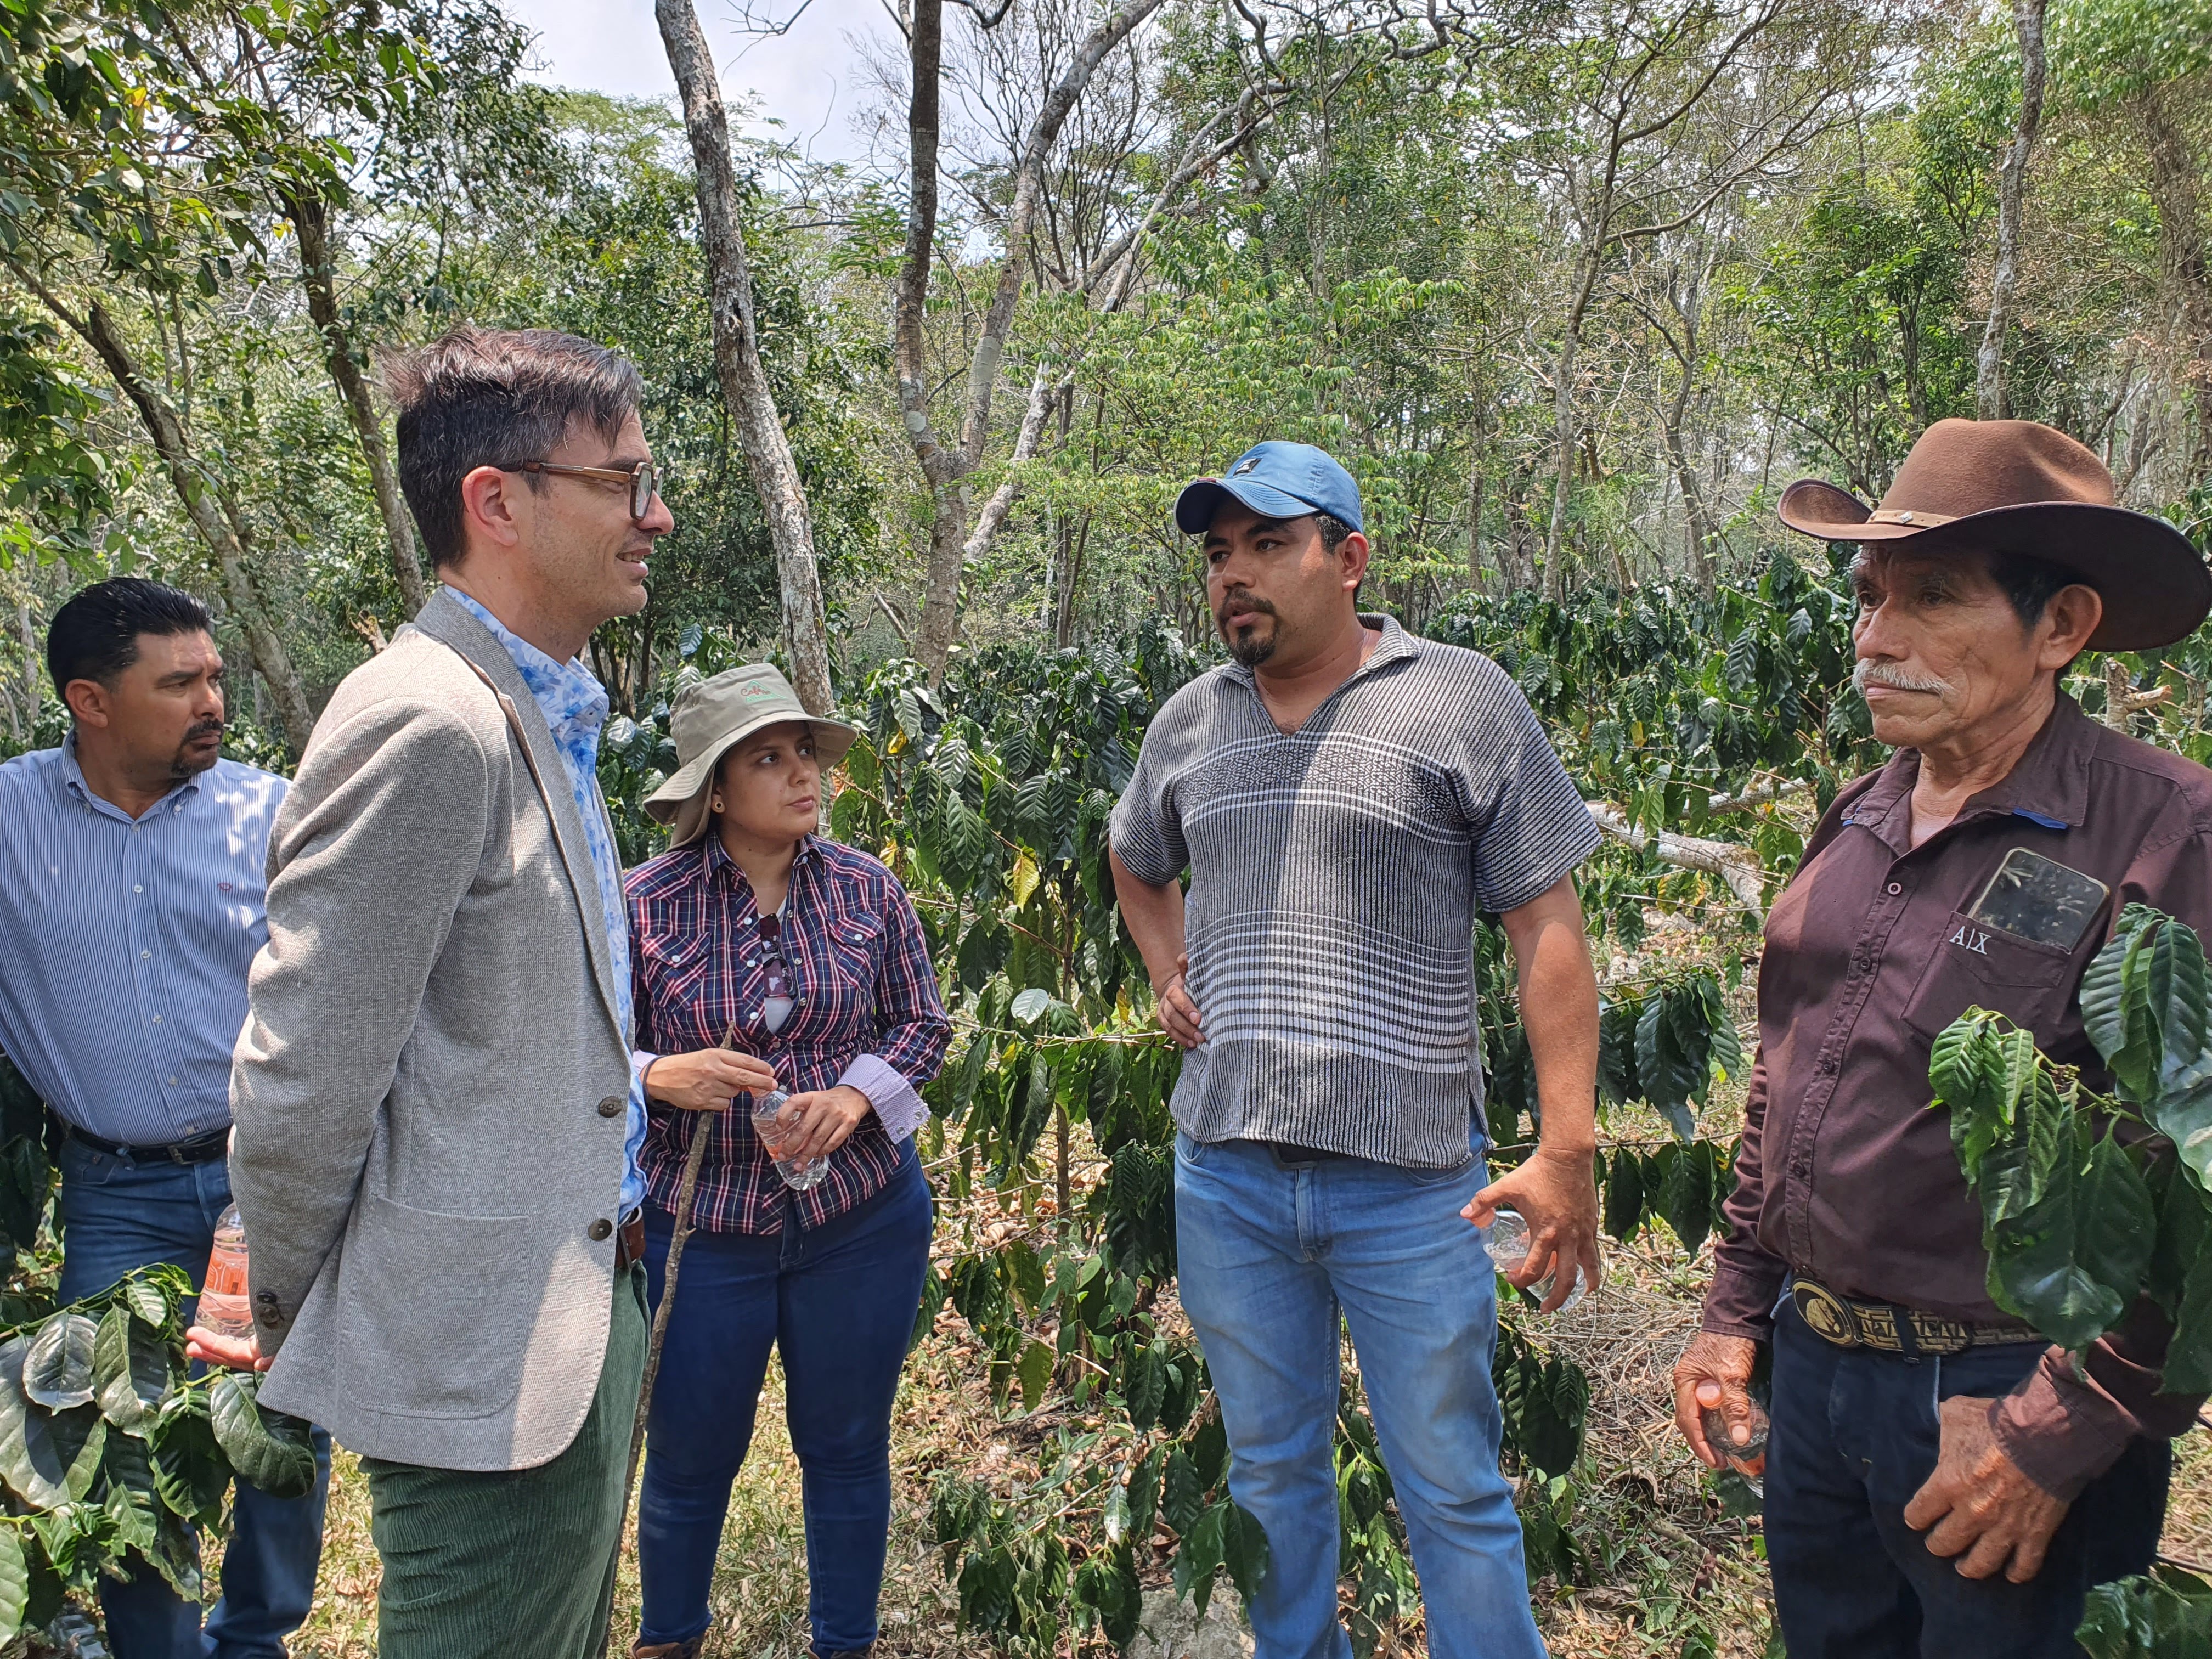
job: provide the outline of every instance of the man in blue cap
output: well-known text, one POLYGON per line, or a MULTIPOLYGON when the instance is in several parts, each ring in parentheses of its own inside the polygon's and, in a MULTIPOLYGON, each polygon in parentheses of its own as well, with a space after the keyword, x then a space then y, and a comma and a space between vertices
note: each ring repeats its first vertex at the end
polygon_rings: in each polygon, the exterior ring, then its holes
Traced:
POLYGON ((1599 1274, 1593 1159, 1598 999, 1572 873, 1600 836, 1528 703, 1509 676, 1480 653, 1419 639, 1355 603, 1370 558, 1358 485, 1334 459, 1311 446, 1267 441, 1180 495, 1178 527, 1203 539, 1210 603, 1233 661, 1192 682, 1160 710, 1111 824, 1119 902, 1158 992, 1160 1024, 1187 1052, 1174 1098, 1180 1286, 1223 1406, 1235 1498, 1266 1530, 1272 1565, 1249 1610, 1261 1659, 1350 1659, 1337 1609, 1339 1518, 1330 1449, 1339 1399, 1340 1314, 1348 1328, 1424 1589, 1430 1650, 1438 1659, 1523 1659, 1544 1652, 1529 1611, 1519 1526, 1498 1461, 1503 1423, 1489 1376, 1497 1322, 1494 1279, 1479 1230, 1507 1204, 1528 1219, 1533 1244, 1517 1283, 1553 1278, 1547 1308, 1599 1274), (1500 917, 1514 952, 1543 1109, 1540 1149, 1500 1182, 1486 1182, 1471 932, 1484 911, 1500 917))

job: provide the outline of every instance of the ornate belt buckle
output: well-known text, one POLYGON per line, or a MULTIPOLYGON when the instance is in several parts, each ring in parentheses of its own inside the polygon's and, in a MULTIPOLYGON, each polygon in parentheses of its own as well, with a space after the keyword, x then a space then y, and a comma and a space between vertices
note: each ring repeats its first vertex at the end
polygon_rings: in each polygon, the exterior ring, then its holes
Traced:
POLYGON ((1861 1340, 1858 1322, 1850 1305, 1822 1285, 1800 1279, 1792 1286, 1793 1298, 1808 1329, 1836 1346, 1849 1347, 1858 1346, 1861 1340))

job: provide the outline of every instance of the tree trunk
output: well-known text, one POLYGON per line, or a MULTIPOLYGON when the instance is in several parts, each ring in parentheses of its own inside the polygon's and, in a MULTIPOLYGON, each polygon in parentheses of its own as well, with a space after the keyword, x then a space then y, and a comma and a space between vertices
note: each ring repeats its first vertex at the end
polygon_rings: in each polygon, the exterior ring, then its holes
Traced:
POLYGON ((386 533, 393 569, 407 617, 413 618, 427 600, 427 587, 416 550, 412 517, 404 501, 372 395, 343 327, 335 295, 335 275, 328 248, 328 206, 320 195, 287 191, 279 196, 299 240, 304 286, 311 319, 322 340, 328 369, 356 433, 386 533))
POLYGON ((893 347, 900 415, 933 501, 931 540, 915 650, 933 683, 941 681, 959 626, 959 590, 969 539, 965 532, 969 501, 965 481, 981 461, 1005 345, 1023 285, 1025 246, 1043 195, 1043 168, 1058 134, 1102 60, 1162 3, 1162 0, 1128 0, 1088 33, 1058 82, 1048 92, 1017 156, 1012 202, 1003 228, 1002 265, 970 356, 959 440, 951 444, 939 439, 929 411, 929 380, 923 325, 939 210, 943 0, 915 0, 909 30, 909 204, 905 254, 896 295, 893 347))
POLYGON ((2171 82, 2152 86, 2135 100, 2136 112, 2148 150, 2150 192, 2159 215, 2162 281, 2169 291, 2196 404, 2199 453, 2188 474, 2198 477, 2212 460, 2212 264, 2200 193, 2200 176, 2175 105, 2182 94, 2171 82))
POLYGON ((1571 476, 1577 434, 1574 388, 1580 332, 1602 254, 1601 244, 1585 252, 1577 287, 1571 304, 1555 364, 1555 441, 1557 451, 1553 508, 1544 544, 1543 582, 1547 597, 1557 602, 1565 597, 1565 581, 1564 539, 1571 489, 1571 476))
POLYGON ((794 688, 809 713, 826 714, 834 703, 824 611, 806 497, 760 356, 751 285, 726 117, 715 70, 690 0, 656 0, 655 12, 667 56, 681 94, 702 219, 702 240, 708 270, 716 375, 769 528, 781 592, 782 630, 794 688))
POLYGON ((2002 353, 2014 291, 2017 284, 2020 232, 2026 174, 2044 105, 2046 72, 2044 33, 2046 0, 2014 0, 2013 9, 2021 59, 2022 99, 2018 126, 2002 167, 1996 250, 1988 319, 1978 356, 1976 393, 1978 417, 1985 420, 2002 419, 2006 412, 2002 353))
POLYGON ((251 538, 243 513, 225 488, 210 483, 207 469, 193 457, 177 414, 134 359, 97 300, 79 317, 21 265, 14 265, 15 273, 48 310, 93 348, 118 388, 136 408, 185 509, 215 559, 227 605, 246 634, 255 664, 276 700, 289 747, 295 756, 303 752, 315 721, 299 672, 264 611, 249 564, 251 538))

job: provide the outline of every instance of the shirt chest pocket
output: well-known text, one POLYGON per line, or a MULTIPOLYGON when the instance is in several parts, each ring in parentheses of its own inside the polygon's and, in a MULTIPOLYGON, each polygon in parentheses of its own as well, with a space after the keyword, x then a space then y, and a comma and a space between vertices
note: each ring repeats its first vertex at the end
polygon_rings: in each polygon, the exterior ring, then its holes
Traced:
POLYGON ((2070 994, 2075 979, 2074 953, 2054 945, 2024 939, 1954 911, 1945 926, 1944 940, 1923 973, 1904 1012, 1907 1024, 1931 1040, 1972 1006, 2002 1012, 2021 1028, 2046 1033, 2070 994))
POLYGON ((679 934, 645 934, 636 941, 647 982, 657 1001, 672 1004, 697 992, 705 976, 714 942, 707 933, 700 931, 679 934))
POLYGON ((832 922, 827 929, 832 965, 838 975, 853 990, 872 994, 877 980, 884 946, 884 929, 881 921, 872 916, 854 916, 832 922))

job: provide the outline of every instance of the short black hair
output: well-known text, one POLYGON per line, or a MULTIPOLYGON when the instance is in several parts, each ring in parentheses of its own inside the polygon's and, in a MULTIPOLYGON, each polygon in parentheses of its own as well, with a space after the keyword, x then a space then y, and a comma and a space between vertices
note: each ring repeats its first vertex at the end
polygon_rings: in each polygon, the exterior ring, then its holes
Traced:
POLYGON ((1996 550, 1989 555, 1989 572, 2015 611, 2024 629, 2032 629, 2043 617, 2051 599, 2067 586, 2087 585, 2079 575, 2044 559, 2020 552, 1996 550))
POLYGON ((89 586, 74 595, 57 611, 47 634, 46 662, 57 694, 64 697, 67 685, 76 679, 91 679, 112 689, 119 676, 138 659, 138 640, 142 635, 171 636, 196 632, 213 633, 213 621, 208 608, 192 595, 165 584, 136 577, 119 577, 89 586))
POLYGON ((1325 550, 1333 553, 1353 532, 1352 526, 1331 514, 1317 511, 1315 516, 1325 550))
MULTIPOLYGON (((580 416, 611 441, 642 401, 643 379, 632 362, 608 347, 548 329, 501 330, 461 326, 414 350, 392 356, 383 363, 384 388, 396 410, 399 481, 434 568, 458 563, 464 551, 461 482, 480 466, 507 467, 547 459, 580 416)), ((525 475, 532 490, 544 487, 538 475, 525 475)))

